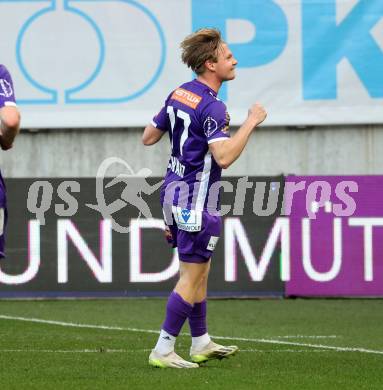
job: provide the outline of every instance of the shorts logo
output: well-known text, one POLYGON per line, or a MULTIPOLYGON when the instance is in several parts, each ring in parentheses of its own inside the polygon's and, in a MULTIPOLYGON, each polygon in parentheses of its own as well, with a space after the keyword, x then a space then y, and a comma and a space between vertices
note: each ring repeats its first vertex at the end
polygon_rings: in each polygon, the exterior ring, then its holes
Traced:
POLYGON ((11 84, 6 80, 4 79, 0 79, 0 96, 9 97, 13 95, 13 92, 11 84))
POLYGON ((191 213, 190 210, 186 209, 182 209, 181 211, 181 215, 183 219, 183 220, 186 224, 190 218, 191 213))
POLYGON ((217 121, 213 118, 210 116, 208 116, 204 122, 203 125, 203 127, 206 137, 209 137, 215 133, 218 127, 217 121))
POLYGON ((216 247, 217 241, 218 243, 219 237, 217 236, 211 236, 210 240, 207 247, 207 250, 213 251, 216 247))
POLYGON ((186 209, 176 206, 172 206, 172 210, 175 221, 177 225, 178 229, 190 232, 197 232, 201 230, 202 226, 202 211, 190 210, 186 209))
POLYGON ((171 97, 171 99, 177 100, 185 105, 194 109, 196 108, 202 99, 202 97, 193 93, 182 88, 177 88, 173 93, 171 97))

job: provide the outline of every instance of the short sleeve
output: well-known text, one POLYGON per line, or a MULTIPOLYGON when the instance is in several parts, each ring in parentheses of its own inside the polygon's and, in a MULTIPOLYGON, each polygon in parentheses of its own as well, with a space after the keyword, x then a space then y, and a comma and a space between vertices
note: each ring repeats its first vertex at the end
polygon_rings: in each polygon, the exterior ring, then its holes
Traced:
POLYGON ((165 132, 168 130, 169 126, 169 121, 167 112, 167 108, 169 100, 173 92, 168 95, 168 96, 165 101, 164 105, 157 115, 154 116, 151 122, 152 125, 160 130, 165 132))
POLYGON ((151 122, 152 125, 162 131, 167 131, 167 124, 168 120, 167 115, 166 104, 159 112, 158 114, 154 116, 151 122))
POLYGON ((16 104, 14 92, 12 79, 8 70, 7 69, 4 65, 0 65, 0 108, 1 108, 5 106, 16 106, 16 104))
POLYGON ((202 125, 204 133, 207 139, 208 144, 218 141, 226 140, 226 139, 230 138, 229 130, 229 126, 230 118, 225 105, 223 102, 217 100, 217 101, 210 103, 202 113, 202 125))

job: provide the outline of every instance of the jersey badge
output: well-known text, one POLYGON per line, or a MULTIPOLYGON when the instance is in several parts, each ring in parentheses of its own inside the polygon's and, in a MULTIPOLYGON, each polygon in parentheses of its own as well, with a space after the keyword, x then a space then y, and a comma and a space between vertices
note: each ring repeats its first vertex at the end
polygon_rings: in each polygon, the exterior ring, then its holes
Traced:
POLYGON ((208 116, 205 120, 203 124, 203 129, 207 138, 211 136, 217 131, 218 125, 216 120, 210 116, 208 116))

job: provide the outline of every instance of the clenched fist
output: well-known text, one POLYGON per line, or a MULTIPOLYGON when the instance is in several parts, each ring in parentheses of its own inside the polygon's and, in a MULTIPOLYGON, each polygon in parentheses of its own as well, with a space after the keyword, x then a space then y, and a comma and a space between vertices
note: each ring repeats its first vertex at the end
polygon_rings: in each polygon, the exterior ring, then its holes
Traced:
POLYGON ((253 104, 255 105, 252 105, 248 112, 248 118, 253 120, 255 124, 254 127, 258 125, 264 121, 267 115, 267 114, 264 108, 261 104, 257 103, 253 104))

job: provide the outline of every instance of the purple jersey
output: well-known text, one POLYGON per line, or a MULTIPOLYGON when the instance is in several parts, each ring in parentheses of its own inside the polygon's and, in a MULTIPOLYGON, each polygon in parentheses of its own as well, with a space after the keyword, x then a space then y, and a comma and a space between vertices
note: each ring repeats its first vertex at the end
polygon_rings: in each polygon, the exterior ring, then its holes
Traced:
MULTIPOLYGON (((0 64, 0 109, 6 106, 16 106, 14 93, 13 88, 13 83, 10 74, 5 66, 0 64)), ((7 222, 6 190, 4 182, 0 172, 0 259, 5 257, 5 230, 7 222)))
POLYGON ((15 98, 14 94, 13 85, 12 79, 6 67, 5 66, 0 64, 0 108, 1 108, 5 106, 16 106, 15 98))
MULTIPOLYGON (((189 209, 202 210, 207 210, 208 196, 211 186, 221 179, 221 169, 214 159, 209 150, 209 144, 229 138, 229 117, 225 104, 218 99, 215 91, 196 79, 182 85, 171 93, 168 97, 163 108, 153 119, 152 124, 160 130, 169 132, 171 147, 171 155, 161 194, 161 203, 170 204, 189 209)), ((218 203, 218 197, 214 198, 218 203)))

